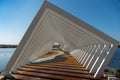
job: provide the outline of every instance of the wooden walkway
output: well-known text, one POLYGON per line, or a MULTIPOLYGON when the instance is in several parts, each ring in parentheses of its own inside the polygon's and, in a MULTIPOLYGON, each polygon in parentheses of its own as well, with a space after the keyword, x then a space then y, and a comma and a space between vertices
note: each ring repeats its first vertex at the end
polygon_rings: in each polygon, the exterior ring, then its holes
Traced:
POLYGON ((108 80, 105 78, 95 78, 94 79, 93 74, 89 73, 88 70, 84 69, 86 68, 84 67, 76 61, 73 57, 68 54, 64 54, 64 55, 57 56, 55 59, 47 61, 45 61, 38 63, 30 63, 26 65, 22 66, 19 68, 18 68, 16 72, 12 72, 12 74, 15 78, 15 80, 108 80))

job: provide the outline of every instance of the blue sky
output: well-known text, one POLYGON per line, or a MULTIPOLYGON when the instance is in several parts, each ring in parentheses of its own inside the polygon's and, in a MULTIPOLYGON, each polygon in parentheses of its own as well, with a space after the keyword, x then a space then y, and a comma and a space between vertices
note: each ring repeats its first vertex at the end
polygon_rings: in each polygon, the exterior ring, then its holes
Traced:
MULTIPOLYGON (((47 0, 50 2, 61 8, 66 11, 82 20, 100 30, 114 38, 120 41, 120 0, 47 0)), ((41 6, 44 0, 0 0, 0 44, 18 44, 22 38, 25 32, 29 26, 34 17, 41 6)))

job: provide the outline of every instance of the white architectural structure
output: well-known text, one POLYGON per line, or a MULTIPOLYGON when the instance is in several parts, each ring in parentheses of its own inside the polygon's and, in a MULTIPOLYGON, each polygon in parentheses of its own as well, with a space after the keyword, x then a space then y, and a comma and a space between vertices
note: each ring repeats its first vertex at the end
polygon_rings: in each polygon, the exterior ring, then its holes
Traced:
POLYGON ((80 20, 66 12, 57 7, 50 3, 46 1, 45 1, 35 17, 24 36, 16 50, 2 74, 5 74, 14 71, 19 67, 29 62, 33 62, 46 53, 50 52, 54 43, 56 42, 60 44, 63 48, 63 50, 68 51, 69 51, 71 55, 81 63, 85 67, 89 70, 90 73, 94 73, 94 77, 98 77, 102 76, 103 72, 105 68, 109 62, 116 49, 118 46, 118 41, 117 41, 109 36, 80 20))

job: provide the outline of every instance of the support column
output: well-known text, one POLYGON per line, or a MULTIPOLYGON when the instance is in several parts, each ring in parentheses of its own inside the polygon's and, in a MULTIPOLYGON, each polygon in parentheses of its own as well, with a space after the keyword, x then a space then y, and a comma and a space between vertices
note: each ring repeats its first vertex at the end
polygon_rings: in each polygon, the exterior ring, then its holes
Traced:
POLYGON ((93 53, 96 48, 96 46, 95 44, 92 50, 89 54, 87 58, 84 60, 86 60, 84 64, 85 68, 87 66, 89 61, 90 57, 93 53))
POLYGON ((84 51, 81 50, 80 53, 79 60, 78 60, 80 63, 80 59, 81 59, 84 52, 84 51))
POLYGON ((84 64, 85 61, 87 57, 86 57, 89 53, 90 49, 91 51, 91 46, 89 46, 86 52, 86 53, 85 57, 81 59, 81 64, 84 64))
MULTIPOLYGON (((94 56, 94 57, 91 62, 91 66, 92 64, 91 68, 92 68, 94 63, 95 63, 95 62, 97 58, 100 54, 102 49, 104 46, 101 44, 99 48, 94 56)), ((90 69, 89 73, 93 72, 92 71, 92 69, 91 69, 90 69)))
POLYGON ((105 44, 102 50, 101 51, 100 55, 98 56, 91 69, 91 73, 95 73, 100 65, 102 61, 106 55, 106 53, 109 47, 110 46, 105 44))
MULTIPOLYGON (((80 62, 82 61, 86 54, 88 49, 90 48, 88 46, 86 49, 85 47, 83 51, 85 52, 83 52, 81 57, 79 61, 80 62)), ((82 64, 83 63, 81 63, 81 64, 82 64)))
POLYGON ((94 47, 92 44, 88 51, 83 60, 82 59, 83 63, 83 66, 85 66, 85 64, 86 60, 94 47))
POLYGON ((100 46, 101 45, 97 45, 97 47, 95 51, 91 57, 91 58, 88 64, 87 68, 90 69, 91 69, 92 66, 95 61, 95 59, 93 59, 97 52, 100 46))
POLYGON ((87 62, 86 65, 87 63, 86 69, 90 70, 89 69, 91 68, 88 67, 89 65, 90 60, 94 54, 98 46, 96 44, 94 49, 88 58, 87 62))
POLYGON ((82 59, 85 52, 86 51, 82 51, 82 54, 79 60, 80 63, 82 59))
POLYGON ((97 70, 97 71, 94 76, 95 77, 101 77, 102 76, 105 69, 109 62, 115 51, 118 46, 118 43, 114 44, 113 46, 113 44, 109 45, 112 46, 108 49, 107 54, 101 63, 98 69, 97 70))

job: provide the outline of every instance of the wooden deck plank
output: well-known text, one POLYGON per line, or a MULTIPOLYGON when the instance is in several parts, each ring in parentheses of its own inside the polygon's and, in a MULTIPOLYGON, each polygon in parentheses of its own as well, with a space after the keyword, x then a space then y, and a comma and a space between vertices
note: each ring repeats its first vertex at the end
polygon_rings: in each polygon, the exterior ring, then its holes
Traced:
MULTIPOLYGON (((78 63, 77 60, 74 59, 71 55, 67 54, 64 55, 60 56, 59 58, 55 58, 54 60, 47 61, 40 63, 42 62, 38 63, 40 62, 36 63, 30 63, 25 66, 23 66, 20 68, 18 68, 18 72, 20 73, 16 74, 18 73, 13 73, 14 76, 16 76, 16 78, 30 80, 28 79, 32 80, 36 80, 34 79, 39 80, 39 79, 41 80, 45 80, 43 79, 48 80, 46 79, 50 80, 48 79, 53 80, 60 80, 58 79, 62 80, 60 79, 65 80, 108 80, 105 78, 95 78, 94 79, 93 74, 89 73, 88 69, 87 71, 86 68, 81 65, 83 64, 78 63), (66 59, 62 61, 56 59, 66 59)), ((48 56, 53 55, 52 52, 51 54, 43 56, 43 57, 47 57, 48 56)), ((56 54, 55 52, 54 54, 56 54)))
POLYGON ((56 68, 48 67, 43 67, 45 68, 41 67, 43 68, 39 67, 35 67, 29 66, 25 68, 37 69, 42 69, 49 70, 62 71, 70 72, 75 73, 88 73, 85 71, 77 70, 65 69, 56 68))
MULTIPOLYGON (((20 74, 25 75, 33 76, 38 77, 43 77, 41 78, 45 77, 43 78, 56 79, 61 79, 64 80, 62 79, 67 80, 80 80, 80 78, 71 77, 58 75, 52 74, 41 73, 31 72, 22 71, 18 71, 20 74)), ((82 78, 81 77, 81 79, 82 79, 82 78)), ((86 78, 86 80, 87 80, 87 79, 86 78)))
MULTIPOLYGON (((45 70, 41 69, 43 70, 33 69, 25 69, 21 70, 18 71, 20 71, 33 72, 40 73, 44 73, 58 75, 66 76, 73 77, 82 78, 86 79, 90 78, 88 79, 93 79, 94 80, 93 76, 88 73, 83 74, 73 73, 67 72, 63 71, 65 72, 57 71, 49 70, 45 70)), ((96 79, 95 78, 95 80, 96 80, 96 79)))
POLYGON ((27 76, 19 74, 13 74, 13 77, 14 75, 16 79, 25 80, 49 80, 51 79, 47 79, 38 77, 27 76))

